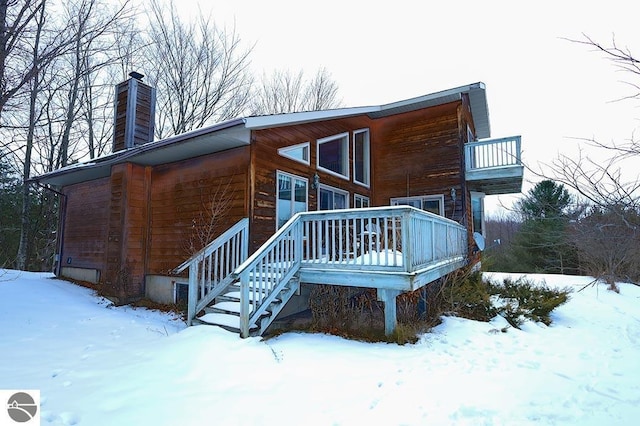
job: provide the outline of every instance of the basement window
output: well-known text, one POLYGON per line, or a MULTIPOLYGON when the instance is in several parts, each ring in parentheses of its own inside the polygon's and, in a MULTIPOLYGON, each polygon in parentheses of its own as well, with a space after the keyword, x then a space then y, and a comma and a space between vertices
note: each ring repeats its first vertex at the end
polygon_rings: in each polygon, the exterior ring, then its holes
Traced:
POLYGON ((319 169, 344 178, 349 179, 349 133, 344 133, 317 140, 317 165, 319 169))

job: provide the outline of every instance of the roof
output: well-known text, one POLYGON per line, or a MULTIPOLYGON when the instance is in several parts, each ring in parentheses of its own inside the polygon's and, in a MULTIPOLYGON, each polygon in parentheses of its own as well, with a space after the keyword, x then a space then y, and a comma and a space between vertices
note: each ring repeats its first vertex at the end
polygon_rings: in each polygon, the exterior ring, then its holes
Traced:
POLYGON ((251 131, 256 130, 364 115, 374 119, 443 104, 460 100, 463 94, 468 94, 477 137, 481 139, 490 137, 489 116, 484 84, 480 82, 450 89, 392 103, 376 106, 343 108, 327 110, 246 117, 228 121, 110 154, 90 161, 71 165, 33 178, 33 181, 63 186, 109 176, 112 165, 129 162, 145 166, 152 166, 196 157, 250 144, 251 131))

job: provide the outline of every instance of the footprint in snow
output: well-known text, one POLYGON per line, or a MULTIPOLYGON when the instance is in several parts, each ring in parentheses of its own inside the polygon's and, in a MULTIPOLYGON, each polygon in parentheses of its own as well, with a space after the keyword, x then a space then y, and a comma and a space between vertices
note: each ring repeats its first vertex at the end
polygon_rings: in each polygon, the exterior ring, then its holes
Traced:
POLYGON ((58 376, 62 371, 61 369, 55 369, 51 374, 51 378, 54 378, 58 376))

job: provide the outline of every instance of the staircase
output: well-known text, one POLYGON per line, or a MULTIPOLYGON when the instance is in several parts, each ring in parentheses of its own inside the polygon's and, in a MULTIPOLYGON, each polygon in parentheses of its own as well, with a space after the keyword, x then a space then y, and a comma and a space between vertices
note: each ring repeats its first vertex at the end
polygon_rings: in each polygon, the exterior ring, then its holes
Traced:
POLYGON ((173 271, 177 275, 189 269, 189 294, 187 318, 188 324, 212 324, 238 333, 243 337, 262 335, 277 316, 288 301, 299 289, 299 281, 297 273, 300 266, 301 250, 293 233, 301 231, 299 221, 292 221, 282 228, 257 251, 248 258, 248 219, 244 218, 239 222, 173 271), (203 311, 203 316, 196 316, 203 311))

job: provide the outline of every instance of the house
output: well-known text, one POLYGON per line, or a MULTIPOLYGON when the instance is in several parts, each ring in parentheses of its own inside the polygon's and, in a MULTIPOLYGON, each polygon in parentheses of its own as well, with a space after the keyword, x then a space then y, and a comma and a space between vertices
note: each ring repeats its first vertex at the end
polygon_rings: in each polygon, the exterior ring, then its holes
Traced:
POLYGON ((213 303, 220 307, 203 318, 240 330, 243 336, 262 332, 292 297, 304 293, 304 286, 319 283, 378 288, 378 298, 384 302, 388 333, 395 327, 395 297, 402 292, 414 290, 466 264, 484 233, 483 196, 521 192, 523 172, 519 136, 491 140, 485 84, 476 83, 384 105, 239 118, 153 142, 154 89, 145 84, 138 73, 132 77, 117 86, 113 153, 90 162, 73 165, 36 177, 37 182, 55 187, 61 195, 57 275, 98 283, 104 293, 123 303, 145 296, 160 302, 172 302, 186 285, 188 272, 189 322, 213 303))

